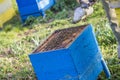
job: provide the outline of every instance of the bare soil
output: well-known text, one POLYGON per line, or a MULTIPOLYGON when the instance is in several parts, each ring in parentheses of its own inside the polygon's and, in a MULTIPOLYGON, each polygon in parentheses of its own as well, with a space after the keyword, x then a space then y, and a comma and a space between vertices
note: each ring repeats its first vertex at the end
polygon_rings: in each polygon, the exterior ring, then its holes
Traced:
POLYGON ((79 27, 74 27, 58 30, 57 30, 43 42, 33 53, 42 52, 46 51, 59 49, 63 48, 67 48, 75 39, 76 37, 77 39, 77 37, 86 26, 77 26, 79 27))

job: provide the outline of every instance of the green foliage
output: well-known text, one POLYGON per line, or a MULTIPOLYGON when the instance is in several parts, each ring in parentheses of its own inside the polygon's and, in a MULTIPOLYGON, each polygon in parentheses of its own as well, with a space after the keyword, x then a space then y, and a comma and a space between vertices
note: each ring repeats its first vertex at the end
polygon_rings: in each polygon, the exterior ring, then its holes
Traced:
POLYGON ((76 0, 56 0, 56 2, 55 6, 53 6, 52 10, 55 11, 62 11, 64 9, 68 9, 66 10, 70 9, 70 10, 75 8, 75 7, 77 4, 76 0))

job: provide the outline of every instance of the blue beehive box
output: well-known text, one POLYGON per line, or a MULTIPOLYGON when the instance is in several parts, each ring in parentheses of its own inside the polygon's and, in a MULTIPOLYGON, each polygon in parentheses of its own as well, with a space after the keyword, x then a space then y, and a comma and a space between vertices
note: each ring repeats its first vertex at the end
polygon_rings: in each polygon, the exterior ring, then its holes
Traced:
POLYGON ((107 66, 106 67, 106 63, 105 63, 97 43, 92 27, 92 25, 87 25, 85 26, 75 27, 59 30, 56 31, 50 36, 31 54, 29 56, 31 62, 35 72, 38 79, 39 80, 96 80, 99 74, 104 70, 105 74, 106 72, 107 77, 110 77, 110 73, 107 66))
POLYGON ((40 16, 44 16, 45 15, 45 11, 55 4, 55 0, 16 0, 18 7, 19 12, 21 17, 22 22, 24 22, 27 18, 29 16, 35 16, 33 17, 40 16))

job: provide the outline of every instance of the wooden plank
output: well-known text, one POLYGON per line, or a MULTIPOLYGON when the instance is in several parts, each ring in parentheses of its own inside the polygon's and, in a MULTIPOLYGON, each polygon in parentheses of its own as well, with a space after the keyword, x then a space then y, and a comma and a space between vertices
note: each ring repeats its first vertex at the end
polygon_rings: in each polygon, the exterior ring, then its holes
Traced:
POLYGON ((89 65, 92 60, 92 59, 99 51, 98 46, 95 40, 93 34, 92 36, 92 31, 91 27, 87 27, 83 32, 84 33, 80 33, 82 34, 76 39, 78 40, 74 40, 76 41, 70 46, 71 54, 73 58, 79 72, 82 73, 85 71, 83 70, 87 70, 86 69, 89 65), (83 69, 79 68, 81 67, 85 69, 83 69))
POLYGON ((38 78, 38 80, 69 80, 70 77, 71 79, 72 80, 78 80, 78 73, 77 72, 73 62, 70 54, 69 54, 67 49, 61 49, 59 50, 51 51, 47 52, 43 52, 42 54, 42 52, 37 54, 32 54, 29 56, 35 71, 38 78), (77 78, 77 79, 73 79, 76 78, 77 78))
MULTIPOLYGON (((29 55, 31 61, 34 69, 38 78, 38 80, 96 80, 99 74, 102 72, 103 68, 106 70, 107 67, 102 66, 105 65, 101 63, 102 59, 102 58, 94 33, 92 29, 92 25, 88 25, 76 39, 71 44, 68 48, 59 49, 50 51, 40 52, 36 52, 36 54, 33 54, 29 55)), ((110 71, 106 71, 107 74, 110 71)), ((109 75, 108 76, 109 78, 109 75)))
POLYGON ((80 80, 95 80, 101 71, 103 70, 101 62, 101 54, 99 53, 99 49, 98 44, 95 38, 91 25, 90 25, 85 28, 87 29, 84 29, 84 30, 75 41, 70 47, 69 46, 70 52, 72 57, 77 70, 80 76, 80 80))
POLYGON ((1 0, 0 3, 0 8, 3 8, 1 9, 0 10, 0 26, 1 28, 3 24, 10 19, 15 15, 15 12, 12 6, 11 0, 1 0))
POLYGON ((37 0, 16 0, 18 7, 23 7, 32 5, 37 4, 36 1, 37 0))
POLYGON ((1 26, 6 22, 12 18, 15 14, 15 12, 13 8, 12 7, 10 8, 1 14, 0 15, 0 26, 1 26))
POLYGON ((35 5, 32 5, 24 7, 19 7, 19 11, 21 16, 27 15, 40 12, 38 9, 37 4, 33 4, 35 5))

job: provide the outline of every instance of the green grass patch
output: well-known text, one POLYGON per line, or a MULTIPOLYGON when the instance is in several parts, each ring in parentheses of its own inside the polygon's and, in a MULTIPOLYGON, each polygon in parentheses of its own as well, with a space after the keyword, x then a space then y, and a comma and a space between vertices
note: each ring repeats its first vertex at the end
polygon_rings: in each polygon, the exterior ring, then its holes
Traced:
MULTIPOLYGON (((19 14, 18 14, 9 21, 3 25, 3 27, 0 32, 0 76, 0 80, 17 80, 15 79, 22 80, 36 80, 36 77, 29 59, 28 55, 40 44, 54 31, 58 29, 66 28, 76 26, 88 24, 92 24, 95 32, 96 37, 100 47, 101 51, 106 62, 110 70, 111 74, 111 80, 120 80, 120 74, 119 69, 120 71, 120 65, 118 64, 120 60, 117 57, 117 44, 114 36, 109 26, 109 24, 102 6, 101 3, 98 2, 97 4, 93 6, 95 10, 95 12, 85 20, 81 20, 80 22, 76 24, 72 24, 73 10, 71 9, 67 9, 70 7, 64 6, 68 8, 62 9, 63 8, 62 5, 60 10, 59 12, 59 8, 48 10, 46 14, 47 14, 46 18, 44 19, 41 17, 33 18, 35 17, 30 17, 26 22, 27 26, 22 26, 22 25, 19 18, 19 14)), ((105 74, 102 73, 99 77, 100 80, 106 80, 105 74)), ((57 4, 56 6, 59 6, 60 4, 59 5, 57 4)), ((15 2, 13 0, 11 1, 15 2)))

